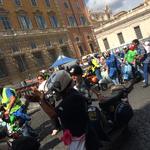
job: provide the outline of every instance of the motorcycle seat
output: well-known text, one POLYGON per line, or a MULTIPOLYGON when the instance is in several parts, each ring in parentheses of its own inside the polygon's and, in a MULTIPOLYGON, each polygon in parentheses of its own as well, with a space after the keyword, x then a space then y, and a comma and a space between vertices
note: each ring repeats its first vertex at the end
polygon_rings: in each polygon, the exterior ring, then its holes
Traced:
POLYGON ((123 95, 123 91, 121 90, 113 92, 112 96, 108 97, 106 97, 103 101, 99 103, 100 108, 103 108, 101 109, 106 108, 110 106, 113 105, 118 102, 122 100, 121 99, 123 95))

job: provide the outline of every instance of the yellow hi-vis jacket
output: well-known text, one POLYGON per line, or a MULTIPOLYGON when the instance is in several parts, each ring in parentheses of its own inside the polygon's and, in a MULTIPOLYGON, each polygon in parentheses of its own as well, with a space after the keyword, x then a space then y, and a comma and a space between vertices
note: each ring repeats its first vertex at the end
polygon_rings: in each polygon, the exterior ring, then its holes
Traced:
POLYGON ((93 59, 92 60, 92 65, 93 63, 92 70, 94 73, 97 67, 98 69, 100 66, 100 65, 97 59, 95 58, 93 59))
MULTIPOLYGON (((9 106, 10 100, 7 96, 6 89, 7 91, 7 88, 3 88, 2 95, 2 101, 1 102, 5 110, 8 110, 9 106)), ((10 115, 11 114, 15 112, 21 108, 22 104, 19 98, 16 98, 16 100, 10 111, 10 115)), ((14 89, 10 89, 15 93, 16 95, 16 91, 14 89)))

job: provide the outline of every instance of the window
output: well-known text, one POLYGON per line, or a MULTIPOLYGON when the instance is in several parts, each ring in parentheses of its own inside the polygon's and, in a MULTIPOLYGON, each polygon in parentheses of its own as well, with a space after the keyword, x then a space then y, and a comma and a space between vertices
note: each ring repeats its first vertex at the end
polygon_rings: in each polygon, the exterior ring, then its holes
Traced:
POLYGON ((50 7, 50 0, 45 0, 45 3, 47 7, 50 7))
POLYGON ((3 3, 3 0, 0 0, 0 5, 4 4, 3 3))
POLYGON ((18 66, 19 71, 22 72, 26 71, 28 68, 26 60, 24 55, 18 55, 20 56, 16 56, 15 59, 18 66))
POLYGON ((50 16, 50 19, 52 27, 55 28, 60 27, 59 23, 56 16, 50 16))
POLYGON ((14 0, 14 1, 17 6, 21 6, 21 0, 14 0))
POLYGON ((66 46, 64 46, 61 48, 63 55, 70 57, 70 53, 68 47, 66 46))
POLYGON ((64 44, 64 39, 59 39, 59 44, 64 44))
POLYGON ((32 7, 33 6, 37 6, 37 0, 31 0, 32 7))
POLYGON ((38 67, 43 67, 45 63, 44 64, 44 60, 41 52, 35 52, 37 53, 33 53, 33 55, 35 59, 36 63, 38 67))
POLYGON ((5 30, 11 29, 11 25, 7 17, 5 16, 0 16, 0 23, 2 23, 5 30))
POLYGON ((109 50, 110 48, 107 38, 106 38, 104 39, 103 40, 104 45, 107 51, 108 48, 109 50))
POLYGON ((90 43, 90 47, 92 52, 94 52, 94 48, 92 43, 90 43))
POLYGON ((125 43, 122 32, 121 32, 117 34, 120 44, 121 44, 125 43))
POLYGON ((37 48, 37 46, 35 42, 31 42, 31 48, 33 49, 37 48))
POLYGON ((92 38, 88 35, 87 38, 89 40, 92 38))
POLYGON ((84 52, 82 46, 78 46, 78 47, 80 51, 81 55, 84 55, 84 52))
POLYGON ((85 17, 83 15, 82 17, 81 15, 80 20, 81 25, 87 25, 87 21, 85 17))
POLYGON ((4 49, 0 48, 0 54, 4 51, 2 50, 4 49))
POLYGON ((14 53, 19 51, 19 48, 15 45, 14 45, 11 47, 12 51, 13 53, 14 51, 14 53))
POLYGON ((46 28, 47 27, 44 17, 40 15, 37 15, 36 18, 37 23, 39 28, 42 29, 46 28))
POLYGON ((73 2, 73 7, 76 9, 80 9, 80 5, 78 1, 79 0, 75 0, 77 1, 73 2))
POLYGON ((76 21, 74 16, 69 16, 68 18, 69 26, 76 26, 76 24, 77 26, 76 21))
POLYGON ((50 49, 52 50, 48 50, 49 57, 51 58, 51 62, 53 63, 57 58, 57 51, 56 53, 55 49, 50 49))
POLYGON ((0 61, 0 78, 6 77, 8 74, 7 68, 5 62, 5 61, 6 60, 2 59, 0 61))
POLYGON ((51 41, 46 40, 45 43, 45 44, 48 48, 52 47, 51 41))
POLYGON ((64 2, 64 6, 65 8, 69 8, 69 6, 67 2, 64 2))
POLYGON ((22 30, 23 29, 32 29, 32 25, 31 21, 28 16, 22 15, 21 15, 18 17, 21 25, 22 30))
POLYGON ((135 28, 134 26, 134 30, 138 39, 142 39, 143 37, 141 31, 140 26, 136 26, 135 28))
POLYGON ((78 43, 80 40, 80 39, 81 38, 77 37, 75 38, 78 43))

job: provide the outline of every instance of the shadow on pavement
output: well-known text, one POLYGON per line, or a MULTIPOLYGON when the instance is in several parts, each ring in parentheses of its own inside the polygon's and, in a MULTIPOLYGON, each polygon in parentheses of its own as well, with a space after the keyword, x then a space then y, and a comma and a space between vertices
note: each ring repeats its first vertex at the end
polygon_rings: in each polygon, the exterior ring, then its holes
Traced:
POLYGON ((149 102, 143 107, 134 111, 134 116, 129 125, 129 132, 130 134, 125 138, 121 141, 120 142, 119 146, 117 150, 149 150, 150 148, 150 117, 150 96, 149 98, 149 102))
POLYGON ((41 141, 48 135, 50 135, 51 131, 52 133, 53 127, 51 120, 48 120, 46 121, 37 128, 35 129, 39 134, 40 138, 38 139, 41 141))
POLYGON ((52 149, 61 142, 58 138, 56 138, 51 141, 47 143, 43 146, 42 146, 41 150, 48 150, 52 149))

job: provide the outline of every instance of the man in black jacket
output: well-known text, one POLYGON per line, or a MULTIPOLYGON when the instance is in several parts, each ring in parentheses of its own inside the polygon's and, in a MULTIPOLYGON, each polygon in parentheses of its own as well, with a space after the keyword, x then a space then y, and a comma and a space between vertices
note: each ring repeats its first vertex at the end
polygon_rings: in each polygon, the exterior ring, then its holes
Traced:
MULTIPOLYGON (((72 80, 70 76, 66 71, 62 70, 59 71, 54 73, 53 73, 49 79, 48 78, 48 83, 47 85, 49 90, 52 90, 56 92, 56 96, 57 95, 61 96, 62 100, 59 105, 57 109, 58 117, 59 115, 62 125, 63 131, 69 131, 70 139, 69 137, 70 141, 69 143, 67 142, 70 150, 73 148, 78 148, 74 146, 80 146, 78 145, 82 140, 82 144, 85 145, 87 150, 92 150, 93 148, 91 149, 88 147, 94 147, 94 149, 94 150, 98 150, 99 146, 99 144, 97 141, 97 140, 91 142, 87 139, 85 140, 86 135, 87 131, 88 123, 87 102, 86 104, 87 99, 74 89, 72 84, 72 80), (78 141, 80 141, 78 143, 74 144, 74 143, 78 141), (85 143, 85 141, 88 141, 88 143, 85 143), (89 146, 92 145, 94 146, 89 146)), ((83 145, 84 150, 85 150, 85 147, 83 145)))

